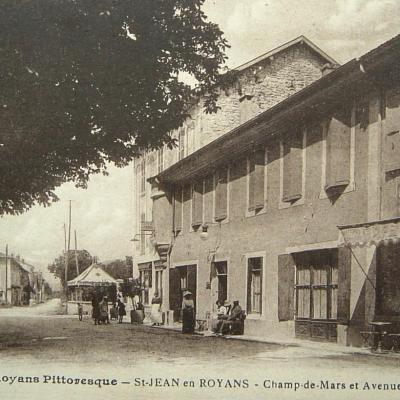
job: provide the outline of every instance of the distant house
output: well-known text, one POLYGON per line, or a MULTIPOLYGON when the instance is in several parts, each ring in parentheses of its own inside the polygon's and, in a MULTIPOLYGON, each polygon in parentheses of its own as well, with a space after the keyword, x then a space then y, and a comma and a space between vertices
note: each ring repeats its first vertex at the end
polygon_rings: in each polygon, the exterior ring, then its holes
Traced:
POLYGON ((7 259, 7 264, 6 261, 6 255, 0 252, 0 304, 8 304, 16 306, 25 305, 29 305, 31 299, 37 302, 42 301, 41 290, 44 281, 41 273, 35 271, 33 266, 27 263, 21 258, 12 254, 7 259))

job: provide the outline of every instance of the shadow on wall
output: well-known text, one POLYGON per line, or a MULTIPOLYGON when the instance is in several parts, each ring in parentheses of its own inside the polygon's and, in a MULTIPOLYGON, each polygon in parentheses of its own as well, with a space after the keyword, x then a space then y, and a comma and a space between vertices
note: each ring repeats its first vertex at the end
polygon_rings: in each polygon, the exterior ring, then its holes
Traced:
POLYGON ((375 262, 377 252, 376 249, 374 253, 371 257, 371 260, 367 270, 363 264, 359 265, 353 255, 352 260, 355 264, 355 267, 364 269, 363 277, 364 281, 355 306, 350 318, 348 330, 348 344, 351 346, 361 346, 364 344, 361 336, 360 335, 360 331, 368 331, 372 329, 368 322, 374 320, 375 316, 375 300, 376 282, 375 278, 376 274, 376 266, 377 262, 375 262))

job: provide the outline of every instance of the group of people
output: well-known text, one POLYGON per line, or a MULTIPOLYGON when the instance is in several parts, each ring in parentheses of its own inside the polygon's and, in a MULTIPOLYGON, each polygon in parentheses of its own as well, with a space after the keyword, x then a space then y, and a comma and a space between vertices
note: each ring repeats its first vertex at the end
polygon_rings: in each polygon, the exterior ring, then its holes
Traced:
MULTIPOLYGON (((217 301, 217 317, 213 324, 212 329, 215 334, 237 333, 241 333, 245 315, 238 301, 234 301, 232 306, 228 301, 223 302, 217 301)), ((195 307, 193 298, 193 294, 189 291, 183 292, 182 311, 182 333, 189 334, 194 333, 196 320, 195 317, 195 307)), ((92 316, 95 325, 104 324, 110 324, 110 319, 108 297, 104 296, 100 302, 95 293, 92 298, 92 316)), ((153 326, 157 326, 162 325, 161 298, 157 292, 156 292, 151 302, 151 309, 150 318, 153 326)), ((117 314, 119 323, 123 323, 123 318, 126 314, 126 306, 118 295, 117 302, 113 305, 113 309, 117 314)), ((79 320, 82 320, 82 316, 83 312, 82 305, 78 302, 78 310, 79 320)), ((141 304, 137 298, 136 303, 141 304)), ((143 309, 139 307, 136 309, 143 309)))
POLYGON ((246 316, 242 308, 237 300, 233 302, 233 306, 229 301, 222 302, 218 300, 216 303, 217 309, 217 319, 214 321, 212 329, 214 333, 223 335, 228 333, 235 334, 243 334, 243 330, 244 320, 246 316))
MULTIPOLYGON (((110 324, 109 308, 108 297, 104 296, 100 302, 97 296, 93 294, 92 301, 92 316, 95 325, 106 324, 110 324)), ((123 318, 126 314, 126 308, 120 297, 118 297, 117 301, 113 307, 117 310, 118 318, 118 323, 122 323, 123 318)), ((79 319, 82 320, 81 312, 79 312, 79 304, 78 309, 79 319)))

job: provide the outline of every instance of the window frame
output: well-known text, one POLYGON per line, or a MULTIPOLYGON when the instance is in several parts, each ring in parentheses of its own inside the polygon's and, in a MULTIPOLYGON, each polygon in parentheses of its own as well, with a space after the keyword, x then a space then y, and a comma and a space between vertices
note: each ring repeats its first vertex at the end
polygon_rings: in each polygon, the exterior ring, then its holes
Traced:
MULTIPOLYGON (((332 306, 333 290, 336 290, 336 295, 337 297, 338 286, 338 282, 332 284, 333 270, 338 271, 338 265, 318 265, 318 268, 311 264, 307 265, 301 265, 301 268, 296 263, 295 272, 295 320, 327 321, 333 322, 337 321, 337 308, 336 311, 336 318, 332 318, 333 311, 332 306), (314 292, 318 290, 326 290, 326 318, 315 318, 314 315, 314 292), (309 289, 309 317, 298 317, 299 309, 299 293, 298 289, 309 289), (303 269, 310 271, 309 280, 309 284, 298 284, 298 275, 299 269, 303 269), (326 284, 314 283, 314 272, 318 270, 323 270, 325 266, 326 276, 326 284)), ((336 307, 337 305, 337 299, 336 301, 336 307)))
POLYGON ((139 191, 141 195, 144 195, 146 192, 146 161, 145 156, 142 156, 142 159, 140 163, 140 186, 139 191))
MULTIPOLYGON (((350 169, 349 174, 349 183, 344 189, 342 194, 348 193, 356 190, 355 179, 355 167, 356 145, 356 120, 357 102, 354 101, 351 106, 351 116, 350 139, 350 161, 349 165, 350 169)), ((322 143, 321 166, 321 185, 319 199, 326 199, 329 197, 326 191, 327 175, 327 139, 329 124, 329 118, 325 118, 324 120, 319 123, 322 125, 322 143)))
POLYGON ((247 315, 249 319, 261 319, 265 317, 265 312, 266 308, 265 306, 267 289, 266 288, 266 251, 258 251, 258 252, 245 253, 246 272, 245 297, 245 308, 247 315), (251 305, 248 304, 249 296, 249 286, 251 291, 251 286, 249 282, 249 259, 260 258, 262 262, 261 271, 260 288, 261 292, 260 297, 260 312, 253 312, 250 308, 251 305))
POLYGON ((157 172, 160 173, 164 170, 164 145, 157 150, 157 172))
POLYGON ((184 185, 179 185, 180 190, 175 189, 173 195, 174 204, 173 211, 173 231, 175 236, 182 234, 184 222, 184 210, 183 195, 184 185), (176 213, 177 209, 176 202, 176 195, 177 191, 179 192, 180 196, 180 210, 181 218, 180 220, 181 224, 180 229, 176 229, 176 213))
POLYGON ((284 139, 279 140, 279 149, 280 155, 279 159, 280 163, 280 181, 279 200, 279 204, 278 208, 283 209, 305 204, 305 196, 306 180, 307 158, 307 128, 301 128, 302 136, 302 158, 301 156, 302 164, 302 191, 301 196, 298 200, 291 202, 283 201, 283 195, 284 165, 284 139))
POLYGON ((225 223, 229 222, 230 195, 230 166, 223 166, 217 170, 213 175, 213 223, 225 223), (217 209, 217 195, 219 176, 219 170, 226 170, 226 214, 223 218, 219 218, 216 213, 217 209))
POLYGON ((246 217, 250 217, 261 214, 265 213, 267 208, 267 196, 268 190, 267 186, 268 182, 268 176, 267 178, 268 170, 267 166, 268 164, 268 150, 266 146, 263 146, 264 152, 264 206, 261 208, 256 208, 252 210, 249 209, 250 199, 250 169, 251 163, 250 156, 246 156, 246 206, 245 213, 246 217))

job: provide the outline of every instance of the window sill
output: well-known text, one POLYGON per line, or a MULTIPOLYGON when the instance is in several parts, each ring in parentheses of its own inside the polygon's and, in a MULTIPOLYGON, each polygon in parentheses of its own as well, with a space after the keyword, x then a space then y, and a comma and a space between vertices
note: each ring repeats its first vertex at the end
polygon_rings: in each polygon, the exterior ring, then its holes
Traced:
POLYGON ((224 218, 214 219, 214 221, 212 225, 227 224, 229 221, 228 217, 226 217, 224 218))
POLYGON ((260 215, 267 213, 266 212, 266 206, 264 206, 264 207, 257 210, 248 210, 247 208, 245 215, 246 218, 254 217, 260 215))
MULTIPOLYGON (((355 182, 353 181, 352 181, 348 183, 346 187, 340 195, 339 197, 344 194, 352 192, 356 190, 355 182)), ((327 188, 326 186, 322 188, 321 189, 319 199, 327 199, 329 198, 328 193, 327 193, 325 188, 327 188)), ((337 185, 336 187, 338 187, 337 185)))
POLYGON ((256 313, 248 313, 246 317, 246 319, 253 320, 261 320, 262 318, 262 314, 256 313))
POLYGON ((301 194, 297 194, 292 196, 282 198, 282 202, 292 204, 296 202, 302 198, 302 196, 301 194))
POLYGON ((283 201, 283 199, 280 200, 279 204, 278 209, 285 209, 305 204, 305 200, 303 195, 302 197, 298 199, 298 200, 291 203, 283 201))

